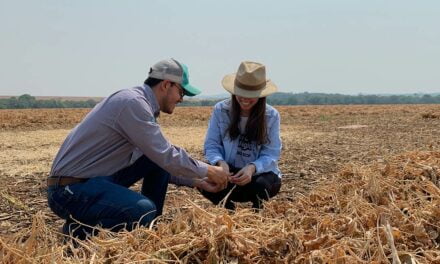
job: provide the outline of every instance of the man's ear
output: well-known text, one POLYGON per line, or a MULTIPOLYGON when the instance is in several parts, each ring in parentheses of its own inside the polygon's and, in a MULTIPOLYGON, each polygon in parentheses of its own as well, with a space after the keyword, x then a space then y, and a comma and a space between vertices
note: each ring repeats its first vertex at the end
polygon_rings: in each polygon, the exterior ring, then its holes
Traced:
POLYGON ((167 93, 170 86, 171 86, 171 82, 167 80, 163 80, 160 84, 160 90, 166 94, 167 93))

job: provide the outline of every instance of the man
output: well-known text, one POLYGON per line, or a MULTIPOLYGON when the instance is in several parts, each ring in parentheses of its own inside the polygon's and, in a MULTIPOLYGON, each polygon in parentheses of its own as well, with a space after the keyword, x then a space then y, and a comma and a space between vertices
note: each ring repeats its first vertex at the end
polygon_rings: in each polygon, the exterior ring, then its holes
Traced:
POLYGON ((55 158, 48 180, 48 203, 54 213, 67 221, 62 228, 64 233, 83 239, 89 234, 93 235, 97 231, 92 227, 99 226, 115 231, 125 228, 130 230, 137 225, 147 226, 155 217, 161 215, 167 187, 169 181, 178 184, 193 186, 212 192, 220 191, 226 187, 229 175, 219 167, 209 165, 190 157, 185 150, 170 144, 163 135, 156 121, 160 111, 171 114, 178 103, 182 102, 183 95, 192 96, 199 94, 200 90, 189 84, 187 66, 173 59, 157 62, 151 69, 143 86, 121 90, 111 95, 95 106, 91 111, 68 135, 55 158), (127 188, 143 178, 141 194, 127 188))

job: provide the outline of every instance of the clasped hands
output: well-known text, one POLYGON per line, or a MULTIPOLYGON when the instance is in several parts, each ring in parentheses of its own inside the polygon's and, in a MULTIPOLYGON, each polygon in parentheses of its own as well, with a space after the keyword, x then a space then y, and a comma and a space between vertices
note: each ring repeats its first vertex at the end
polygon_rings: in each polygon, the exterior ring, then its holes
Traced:
POLYGON ((208 171, 207 178, 199 181, 195 186, 209 192, 218 192, 226 188, 229 182, 242 186, 247 184, 251 181, 256 169, 255 164, 249 164, 234 174, 231 173, 228 164, 222 160, 217 163, 218 166, 208 166, 208 171))

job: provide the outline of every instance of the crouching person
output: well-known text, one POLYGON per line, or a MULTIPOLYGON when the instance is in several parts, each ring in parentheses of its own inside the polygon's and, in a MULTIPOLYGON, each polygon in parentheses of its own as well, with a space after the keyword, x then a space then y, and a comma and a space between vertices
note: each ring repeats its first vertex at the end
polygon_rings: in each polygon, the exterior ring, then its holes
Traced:
POLYGON ((96 226, 116 231, 123 228, 130 230, 138 225, 145 226, 162 213, 168 182, 194 186, 210 192, 216 192, 226 188, 229 174, 221 168, 191 158, 186 151, 169 143, 162 133, 156 119, 161 111, 168 114, 172 114, 176 104, 180 103, 185 95, 192 96, 199 94, 200 90, 189 84, 187 66, 175 60, 169 59, 156 63, 150 70, 148 77, 142 86, 121 90, 109 96, 94 107, 91 111, 68 135, 55 158, 47 181, 48 187, 48 203, 53 212, 66 221, 63 227, 63 233, 82 239, 97 233, 96 226), (141 179, 143 180, 140 194, 128 188, 141 179))
POLYGON ((225 207, 229 209, 235 209, 234 202, 252 202, 253 208, 261 209, 262 205, 261 200, 268 200, 279 192, 281 185, 281 174, 277 164, 279 159, 281 149, 280 128, 280 119, 278 111, 266 103, 266 97, 277 90, 275 84, 266 79, 265 65, 254 62, 242 62, 236 74, 232 74, 225 76, 222 82, 223 87, 231 94, 231 98, 220 102, 215 105, 209 124, 204 146, 205 157, 211 163, 222 167, 224 171, 230 174, 228 187, 220 192, 201 191, 202 195, 216 204, 225 199, 229 192, 233 190, 225 201, 225 207))

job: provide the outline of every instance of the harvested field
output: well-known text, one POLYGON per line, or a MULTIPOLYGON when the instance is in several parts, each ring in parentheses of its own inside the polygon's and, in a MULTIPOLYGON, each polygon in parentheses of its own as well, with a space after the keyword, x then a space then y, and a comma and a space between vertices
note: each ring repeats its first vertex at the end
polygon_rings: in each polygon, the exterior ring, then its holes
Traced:
MULTIPOLYGON (((281 192, 260 212, 254 212, 246 205, 240 205, 234 213, 212 205, 191 188, 170 186, 165 206, 165 214, 150 228, 140 228, 132 232, 111 233, 103 231, 96 237, 78 244, 67 242, 57 230, 63 223, 47 209, 45 194, 45 178, 59 146, 71 128, 82 119, 90 109, 5 110, 0 110, 0 180, 0 263, 85 263, 130 263, 134 262, 183 263, 424 263, 440 263, 440 105, 381 105, 377 106, 307 106, 275 107, 281 112, 283 149, 280 166, 284 174, 281 192)), ((188 150, 194 156, 202 160, 202 146, 211 107, 179 107, 173 115, 162 115, 159 121, 170 141, 188 150)))

